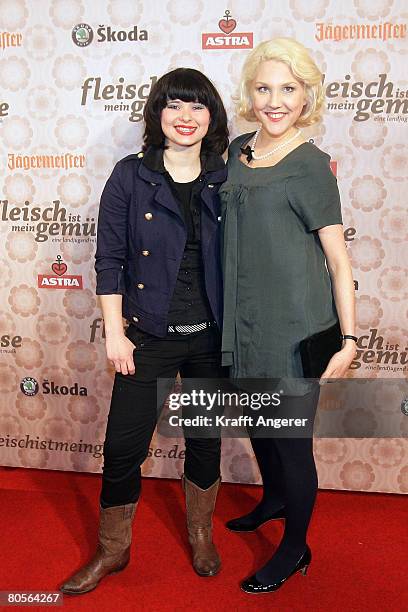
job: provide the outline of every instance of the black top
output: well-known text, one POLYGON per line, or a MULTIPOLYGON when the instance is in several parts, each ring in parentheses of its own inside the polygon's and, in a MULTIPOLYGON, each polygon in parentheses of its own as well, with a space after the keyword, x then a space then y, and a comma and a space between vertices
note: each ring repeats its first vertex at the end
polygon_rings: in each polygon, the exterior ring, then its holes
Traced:
POLYGON ((200 192, 201 175, 189 183, 178 183, 173 180, 169 173, 165 172, 166 177, 182 211, 187 228, 187 241, 179 270, 176 284, 170 305, 168 316, 169 325, 178 324, 193 324, 212 320, 213 318, 205 289, 201 250, 201 203, 200 192))

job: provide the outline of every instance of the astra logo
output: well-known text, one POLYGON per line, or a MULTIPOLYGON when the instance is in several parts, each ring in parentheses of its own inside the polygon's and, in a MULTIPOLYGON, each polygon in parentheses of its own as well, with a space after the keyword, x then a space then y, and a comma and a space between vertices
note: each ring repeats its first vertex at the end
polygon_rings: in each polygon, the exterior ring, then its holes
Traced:
MULTIPOLYGON (((96 29, 96 43, 113 42, 122 42, 126 41, 135 42, 148 40, 148 31, 144 29, 139 29, 139 26, 135 25, 129 30, 117 30, 103 24, 96 29)), ((75 25, 72 31, 72 39, 75 44, 80 47, 85 47, 92 43, 94 36, 93 30, 91 26, 85 23, 75 25)))
POLYGON ((208 50, 211 49, 253 49, 253 33, 240 33, 234 32, 237 25, 236 20, 232 18, 229 10, 226 10, 224 16, 218 23, 219 28, 223 34, 217 33, 202 33, 202 49, 208 50))
POLYGON ((56 262, 53 263, 51 267, 54 274, 39 274, 37 282, 38 284, 38 288, 49 289, 83 289, 82 276, 78 275, 66 275, 67 265, 62 260, 61 256, 59 254, 56 258, 56 262))

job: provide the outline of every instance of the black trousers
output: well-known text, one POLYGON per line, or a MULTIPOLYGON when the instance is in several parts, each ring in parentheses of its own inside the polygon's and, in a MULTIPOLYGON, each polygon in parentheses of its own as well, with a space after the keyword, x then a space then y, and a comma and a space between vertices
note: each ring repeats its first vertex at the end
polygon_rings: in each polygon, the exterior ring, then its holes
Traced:
MULTIPOLYGON (((100 504, 104 507, 133 503, 138 500, 141 489, 141 465, 147 457, 150 443, 157 423, 157 378, 174 379, 179 371, 182 378, 217 378, 226 377, 226 369, 221 367, 221 335, 215 327, 190 335, 168 334, 164 340, 147 334, 130 325, 126 333, 127 337, 135 344, 134 358, 136 371, 134 375, 123 375, 116 372, 106 431, 104 447, 104 461, 100 504)), ((220 438, 185 438, 186 448, 184 472, 187 478, 203 489, 212 485, 220 476, 220 464, 221 442, 220 438)))

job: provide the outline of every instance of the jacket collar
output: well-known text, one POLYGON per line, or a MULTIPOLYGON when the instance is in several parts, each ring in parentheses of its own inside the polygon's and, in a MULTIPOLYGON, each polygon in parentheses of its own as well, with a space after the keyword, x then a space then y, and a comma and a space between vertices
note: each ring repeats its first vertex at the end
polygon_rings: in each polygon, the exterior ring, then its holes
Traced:
MULTIPOLYGON (((164 166, 163 157, 164 148, 154 147, 150 146, 144 154, 139 170, 139 174, 141 177, 151 181, 153 180, 153 173, 156 180, 160 177, 156 175, 163 175, 167 172, 164 166)), ((209 154, 205 155, 201 155, 202 175, 206 177, 206 182, 217 183, 224 182, 227 175, 227 171, 225 163, 222 157, 216 154, 209 154)))

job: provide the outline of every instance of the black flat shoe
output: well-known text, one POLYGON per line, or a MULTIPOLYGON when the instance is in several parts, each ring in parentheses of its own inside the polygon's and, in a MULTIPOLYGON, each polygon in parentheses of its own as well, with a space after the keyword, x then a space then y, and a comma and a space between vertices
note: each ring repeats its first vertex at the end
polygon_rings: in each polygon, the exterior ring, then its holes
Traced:
POLYGON ((229 530, 236 532, 250 532, 254 531, 267 522, 273 520, 284 519, 286 518, 285 509, 283 506, 282 508, 269 515, 264 518, 260 519, 255 519, 251 516, 252 512, 247 515, 228 521, 225 525, 229 530))
POLYGON ((244 592, 252 594, 269 593, 278 590, 284 583, 288 579, 297 572, 300 571, 305 577, 308 567, 311 562, 311 551, 308 545, 292 572, 281 580, 271 584, 263 584, 257 579, 255 574, 240 583, 241 588, 244 592))

